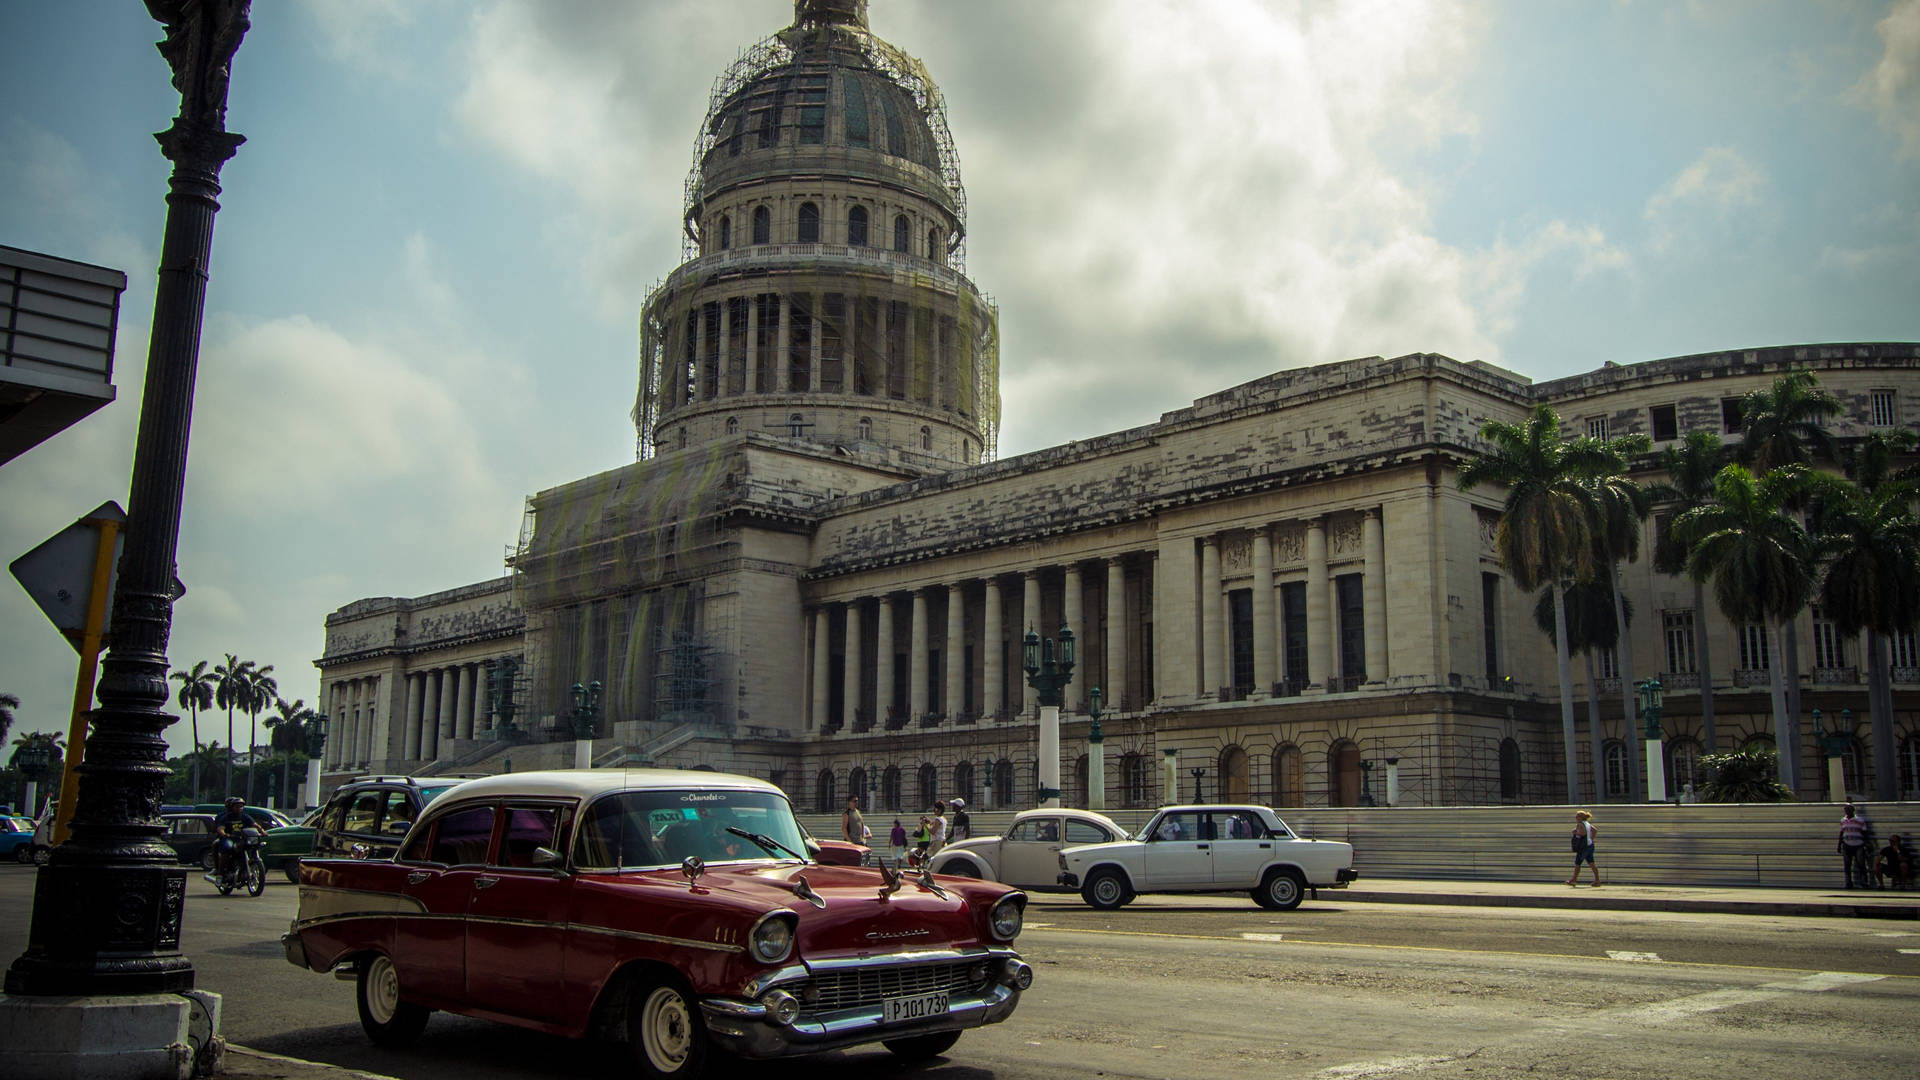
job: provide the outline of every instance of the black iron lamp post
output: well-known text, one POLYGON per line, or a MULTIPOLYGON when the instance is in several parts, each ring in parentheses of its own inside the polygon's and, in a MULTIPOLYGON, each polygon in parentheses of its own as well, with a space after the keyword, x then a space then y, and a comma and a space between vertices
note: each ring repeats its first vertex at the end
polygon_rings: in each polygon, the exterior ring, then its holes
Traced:
POLYGON ((1655 676, 1638 683, 1638 688, 1644 726, 1646 765, 1648 783, 1647 792, 1648 801, 1654 803, 1666 802, 1667 797, 1664 771, 1663 738, 1661 719, 1663 696, 1663 687, 1655 676))
POLYGON ((1362 775, 1362 789, 1359 800, 1359 805, 1363 807, 1372 807, 1377 805, 1371 789, 1371 773, 1375 764, 1371 759, 1363 759, 1358 762, 1362 775))
POLYGON ((1088 692, 1088 705, 1090 721, 1088 737, 1088 810, 1105 810, 1104 735, 1101 724, 1104 700, 1101 688, 1094 685, 1088 692))
POLYGON ((1194 781, 1194 800, 1196 804, 1204 803, 1204 797, 1202 789, 1202 781, 1207 771, 1206 767, 1193 767, 1189 769, 1194 781))
POLYGON ((1023 642, 1023 665, 1029 684, 1037 691, 1040 705, 1040 771, 1038 801, 1042 807, 1057 808, 1060 804, 1059 717, 1065 685, 1070 682, 1075 664, 1075 639, 1070 626, 1062 625, 1056 640, 1043 640, 1030 628, 1023 642))
POLYGON ((72 834, 38 875, 28 947, 5 976, 6 993, 26 995, 119 995, 179 992, 193 989, 194 966, 179 950, 186 872, 162 838, 160 810, 168 769, 163 731, 178 718, 166 712, 174 573, 196 372, 221 168, 244 140, 224 127, 231 60, 249 26, 250 0, 146 0, 149 13, 166 27, 160 51, 170 65, 182 105, 170 129, 156 136, 163 154, 173 162, 143 397, 133 463, 125 536, 112 612, 113 642, 104 662, 79 781, 72 834))
POLYGON ((575 748, 575 769, 590 769, 592 745, 596 732, 602 689, 602 684, 596 680, 583 687, 580 683, 572 684, 571 691, 573 706, 571 720, 576 741, 575 748))

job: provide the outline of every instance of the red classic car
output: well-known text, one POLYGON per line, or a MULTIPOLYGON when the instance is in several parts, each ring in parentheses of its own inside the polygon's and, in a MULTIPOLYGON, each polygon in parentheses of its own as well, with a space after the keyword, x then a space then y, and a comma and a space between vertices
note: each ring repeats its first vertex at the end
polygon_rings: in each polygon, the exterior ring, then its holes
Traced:
POLYGON ((756 779, 714 773, 653 770, 584 770, 508 774, 468 782, 428 807, 392 860, 318 859, 301 863, 299 913, 283 942, 290 963, 356 981, 362 1025, 374 1043, 397 1044, 419 1035, 431 1010, 445 1010, 575 1037, 605 1037, 629 1041, 642 1076, 683 1077, 701 1073, 711 1048, 754 1059, 879 1043, 908 1060, 942 1054, 965 1029, 1007 1019, 1033 975, 1011 946, 1021 929, 1026 895, 999 884, 809 861, 801 828, 780 789, 756 779))

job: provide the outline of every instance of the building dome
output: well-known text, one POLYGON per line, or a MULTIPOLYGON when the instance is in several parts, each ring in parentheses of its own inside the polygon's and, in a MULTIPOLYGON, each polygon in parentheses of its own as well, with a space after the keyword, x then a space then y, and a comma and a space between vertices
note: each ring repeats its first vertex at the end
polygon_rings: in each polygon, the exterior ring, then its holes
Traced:
POLYGON ((634 416, 643 455, 758 434, 882 457, 908 472, 937 472, 992 457, 999 423, 997 310, 964 275, 965 194, 940 92, 920 62, 871 33, 864 0, 796 0, 794 23, 746 50, 713 85, 686 185, 684 262, 651 294, 643 317, 641 385, 634 416))

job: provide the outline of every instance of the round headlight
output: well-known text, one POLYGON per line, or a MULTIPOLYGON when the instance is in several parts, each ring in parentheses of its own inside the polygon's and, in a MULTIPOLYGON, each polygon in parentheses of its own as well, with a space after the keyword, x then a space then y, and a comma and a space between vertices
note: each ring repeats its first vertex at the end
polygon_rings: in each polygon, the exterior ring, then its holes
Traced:
POLYGON ((768 964, 777 963, 787 958, 793 949, 794 927, 790 918, 770 915, 757 924, 752 932, 750 946, 756 959, 768 964))
POLYGON ((1005 897, 999 901, 991 911, 989 922, 991 931, 998 940, 1010 941, 1017 937, 1023 925, 1024 897, 1016 894, 1005 897))

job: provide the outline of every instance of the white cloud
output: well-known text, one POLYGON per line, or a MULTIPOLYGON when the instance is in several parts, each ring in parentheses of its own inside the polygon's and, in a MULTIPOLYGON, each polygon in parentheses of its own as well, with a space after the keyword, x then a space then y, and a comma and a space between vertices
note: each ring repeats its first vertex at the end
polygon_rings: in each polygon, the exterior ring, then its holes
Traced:
POLYGON ((1882 56, 1849 95, 1851 101, 1875 111, 1880 126, 1895 136, 1899 143, 1898 155, 1903 158, 1920 157, 1920 0, 1894 0, 1885 16, 1876 24, 1876 32, 1885 44, 1882 56))
POLYGON ((422 0, 300 0, 298 10, 316 26, 322 41, 332 55, 362 68, 393 67, 396 57, 390 52, 401 33, 413 24, 422 0))
POLYGON ((1650 226, 1652 247, 1658 252, 1676 247, 1682 239, 1711 224, 1725 225, 1762 204, 1769 180, 1765 170, 1732 146, 1714 146, 1706 149, 1649 198, 1642 213, 1650 226))

